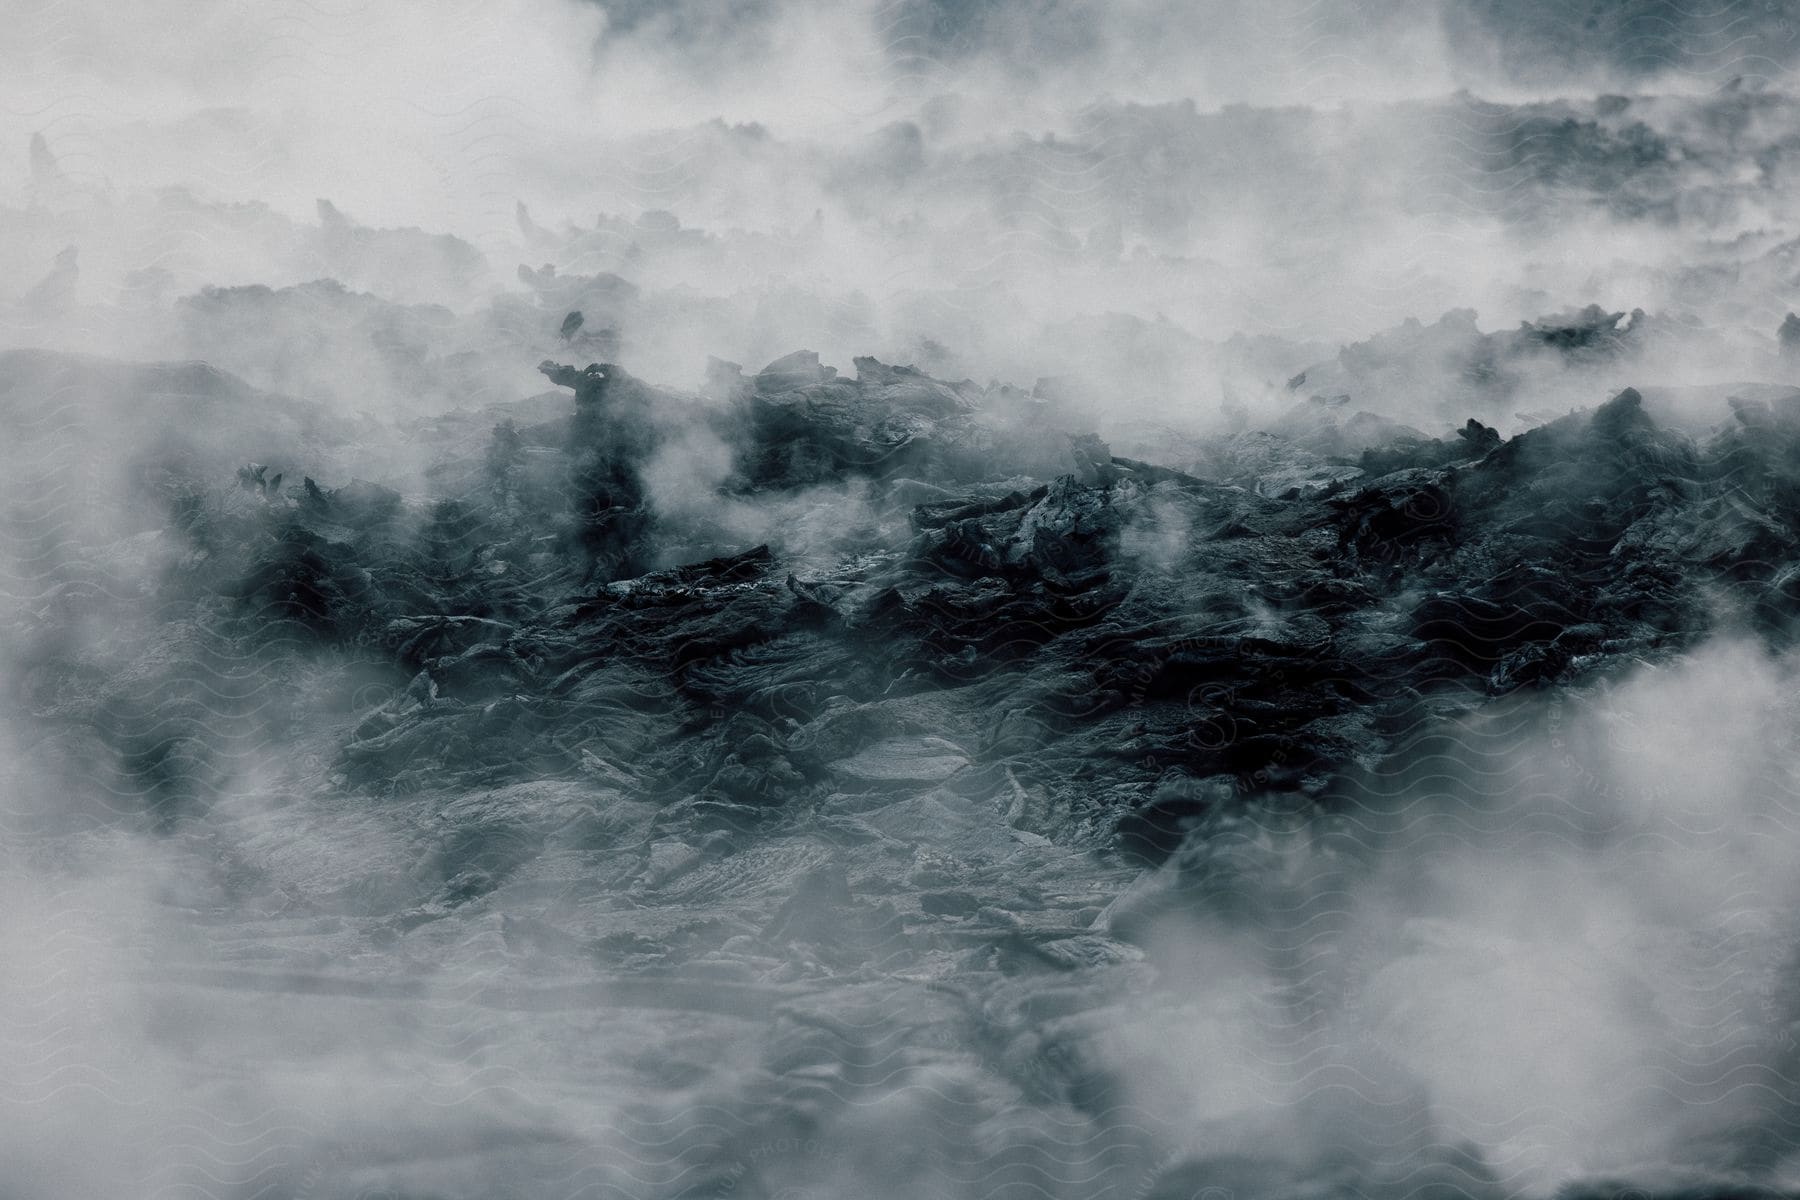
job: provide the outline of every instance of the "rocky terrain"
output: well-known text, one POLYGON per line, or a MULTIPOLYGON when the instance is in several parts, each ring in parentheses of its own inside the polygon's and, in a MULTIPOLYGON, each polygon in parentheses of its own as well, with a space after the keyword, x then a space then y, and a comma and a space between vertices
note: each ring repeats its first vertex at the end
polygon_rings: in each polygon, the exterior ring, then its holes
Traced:
POLYGON ((0 1190, 3 1200, 801 1200, 1767 1200, 1800 1187, 1800 19, 1774 0, 441 0, 413 3, 25 0, 0 36, 0 1190))
POLYGON ((1783 670, 1800 606, 1800 388, 1604 388, 1579 373, 1655 322, 1596 309, 1489 336, 1454 315, 1361 344, 1288 380, 1283 412, 1221 433, 1123 426, 1106 437, 1056 382, 981 385, 863 356, 843 375, 803 350, 754 371, 714 360, 699 393, 663 389, 611 363, 543 362, 543 394, 388 423, 265 391, 203 363, 136 365, 41 350, 0 353, 10 861, 21 879, 53 868, 69 891, 21 889, 13 955, 4 1038, 21 1194, 124 1172, 158 1194, 1089 1197, 1773 1195, 1796 1185, 1791 909, 1793 695, 1783 670), (1452 361, 1466 409, 1423 431, 1363 409, 1364 398, 1452 361), (1486 424, 1548 357, 1590 393, 1572 412, 1486 424), (70 1158, 70 1112, 114 1130, 117 1162, 70 1158))

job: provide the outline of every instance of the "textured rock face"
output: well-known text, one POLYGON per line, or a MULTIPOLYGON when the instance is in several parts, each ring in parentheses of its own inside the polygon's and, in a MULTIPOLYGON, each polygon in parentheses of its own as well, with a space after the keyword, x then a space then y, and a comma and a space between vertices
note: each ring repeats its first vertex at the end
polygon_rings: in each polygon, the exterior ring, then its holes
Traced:
MULTIPOLYGON (((415 1129, 378 1151, 337 1126, 296 1133, 335 1189, 536 1195, 553 1186, 640 1196, 780 1195, 892 1176, 924 1195, 1057 1195, 1514 1194, 1575 1152, 1531 1140, 1535 1116, 1571 1096, 1583 1119, 1557 1127, 1625 1162, 1639 1132, 1704 1178, 1746 1180, 1780 1156, 1794 1113, 1782 1000, 1750 1019, 1684 990, 1734 955, 1757 987, 1782 967, 1769 930, 1616 965, 1569 942, 1559 959, 1423 899, 1449 885, 1406 872, 1411 848, 1537 838, 1599 856, 1646 816, 1583 800, 1574 715, 1643 664, 1666 662, 1720 631, 1785 648, 1800 599, 1800 411, 1790 393, 1742 393, 1699 435, 1661 424, 1635 389, 1506 440, 1476 421, 1438 438, 1306 401, 1270 431, 1225 435, 1184 465, 1115 456, 1084 428, 1055 428, 1027 398, 860 358, 846 380, 803 351, 746 378, 720 364, 710 400, 661 391, 612 366, 542 368, 575 396, 573 417, 521 403, 409 429, 430 465, 390 488, 360 431, 198 367, 135 368, 43 356, 0 356, 0 417, 16 450, 6 498, 23 552, 9 556, 6 656, 32 771, 72 781, 68 802, 32 810, 45 825, 150 830, 183 879, 156 903, 235 914, 207 942, 132 969, 131 984, 241 1028, 303 1014, 327 1042, 344 1029, 432 1066, 405 1084, 374 1071, 404 1106, 451 1108, 466 1130, 415 1129), (70 398, 137 395, 161 435, 98 457, 137 490, 98 489, 93 521, 54 511, 62 440, 103 433, 37 415, 50 386, 70 398), (779 514, 762 546, 659 505, 644 465, 698 427, 729 441, 717 500, 779 514), (786 522, 841 504, 853 485, 868 508, 825 544, 785 545, 786 522), (1549 1012, 1613 1036, 1571 1065, 1539 1036, 1549 1012), (1510 1065, 1458 1077, 1459 1045, 1510 1065), (1658 1078, 1693 1111, 1637 1105, 1658 1078), (444 1139, 485 1147, 460 1179, 444 1139), (373 1028, 341 1015, 358 1003, 383 1015, 373 1028), (233 472, 253 460, 263 487, 239 487, 233 472)), ((152 1066, 119 1071, 130 1097, 205 1054, 192 1032, 146 1043, 152 1066)), ((1597 316, 1566 336, 1594 346, 1617 332, 1597 316)), ((273 1035, 250 1028, 236 1044, 271 1055, 273 1035)))

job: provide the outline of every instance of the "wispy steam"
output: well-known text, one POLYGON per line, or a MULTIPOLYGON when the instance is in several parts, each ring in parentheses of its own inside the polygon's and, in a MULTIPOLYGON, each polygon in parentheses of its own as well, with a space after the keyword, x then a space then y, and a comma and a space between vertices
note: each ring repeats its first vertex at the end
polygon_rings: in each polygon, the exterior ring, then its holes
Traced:
POLYGON ((0 1159, 18 1196, 1134 1196, 1762 1194, 1796 1188, 1794 616, 1800 361, 1800 26, 1784 5, 1180 0, 543 0, 371 6, 55 0, 9 12, 0 51, 0 409, 0 1159))

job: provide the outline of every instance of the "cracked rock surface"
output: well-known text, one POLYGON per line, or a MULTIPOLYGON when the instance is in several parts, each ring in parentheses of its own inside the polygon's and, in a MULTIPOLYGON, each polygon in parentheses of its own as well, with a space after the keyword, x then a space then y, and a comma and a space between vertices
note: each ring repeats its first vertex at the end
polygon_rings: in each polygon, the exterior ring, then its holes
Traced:
MULTIPOLYGON (((198 364, 135 366, 42 353, 0 354, 0 424, 8 456, 5 669, 18 710, 14 857, 103 856, 144 836, 155 849, 73 985, 93 1002, 66 1017, 103 1074, 93 1113, 160 1145, 143 1165, 181 1180, 206 1167, 223 1195, 844 1196, 888 1178, 908 1196, 1515 1195, 1542 1186, 1542 1164, 1583 1140, 1630 1148, 1644 1126, 1681 1152, 1592 1187, 1776 1186, 1796 1120, 1789 1014, 1707 991, 1734 961, 1734 990, 1777 989, 1779 931, 1749 918, 1777 901, 1747 894, 1735 932, 1554 959, 1443 906, 1401 868, 1422 846, 1558 846, 1571 855, 1674 834, 1580 791, 1587 754, 1569 731, 1616 686, 1725 634, 1783 651, 1800 596, 1800 391, 1742 388, 1703 420, 1673 420, 1633 387, 1506 439, 1475 419, 1431 434, 1306 398, 1279 422, 1149 457, 1116 453, 1056 402, 860 358, 847 379, 802 350, 752 375, 719 363, 709 397, 668 393, 611 364, 541 367, 561 392, 412 424, 401 463, 370 429, 198 364), (1485 1012, 1493 996, 1524 996, 1598 1036, 1579 1067, 1502 1061, 1446 1012, 1485 1012), (698 440, 730 448, 730 469, 702 504, 670 505, 648 480, 660 455, 698 440), (1444 1074, 1461 1049, 1507 1077, 1490 1092, 1444 1074), (347 1094, 288 1121, 283 1099, 331 1086, 347 1094), (101 396, 133 396, 133 428, 103 420, 101 396), (113 1062, 98 1031, 127 1027, 135 1054, 113 1062), (1627 1011, 1665 1031, 1652 1047, 1632 1042, 1627 1011), (1592 1104, 1604 1083, 1645 1102, 1592 1104)), ((1499 339, 1606 354, 1617 313, 1499 339)), ((1381 344, 1345 366, 1369 375, 1405 347, 1381 344)))

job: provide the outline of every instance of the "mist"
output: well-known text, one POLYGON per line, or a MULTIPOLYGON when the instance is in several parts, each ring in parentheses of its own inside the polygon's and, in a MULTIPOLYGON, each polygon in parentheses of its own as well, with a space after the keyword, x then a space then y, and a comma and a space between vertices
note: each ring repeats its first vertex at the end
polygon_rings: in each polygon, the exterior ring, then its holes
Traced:
POLYGON ((60 3, 22 7, 0 49, 0 505, 0 1147, 8 1196, 1124 1196, 1778 1196, 1797 1192, 1794 926, 1800 411, 1800 26, 1787 5, 1001 0, 545 0, 380 6, 60 3))

